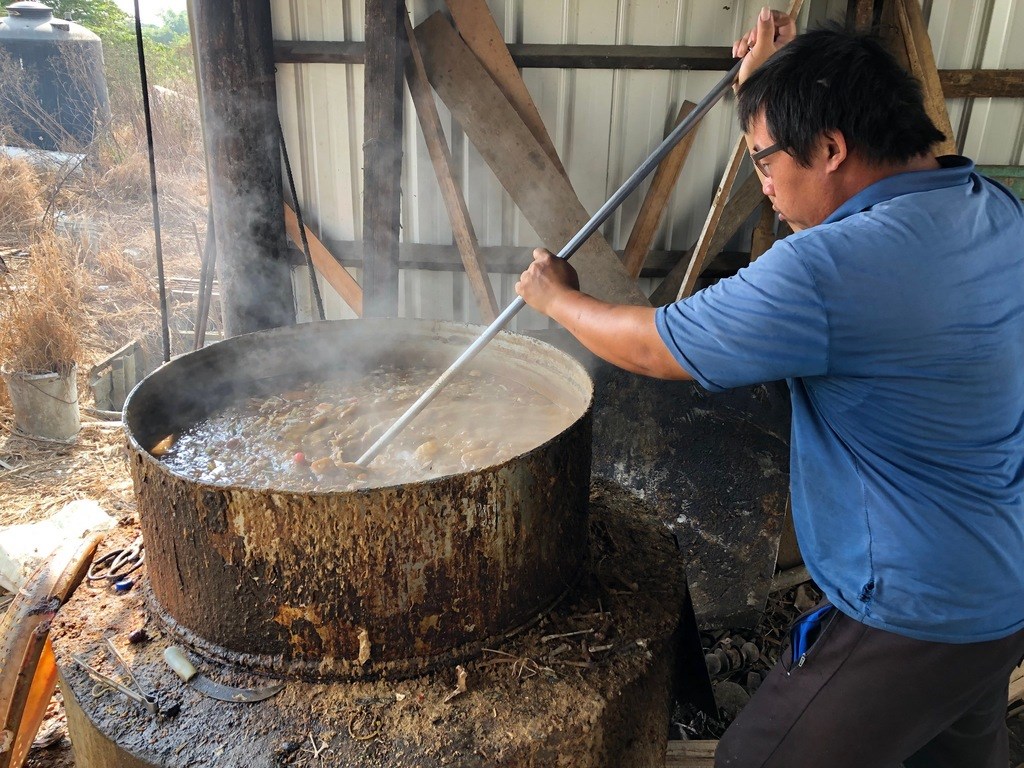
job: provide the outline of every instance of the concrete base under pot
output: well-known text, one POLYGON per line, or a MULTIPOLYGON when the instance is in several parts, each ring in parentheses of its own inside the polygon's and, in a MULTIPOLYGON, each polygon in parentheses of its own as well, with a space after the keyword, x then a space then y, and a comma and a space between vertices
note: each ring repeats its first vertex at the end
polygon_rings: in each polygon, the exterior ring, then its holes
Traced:
MULTIPOLYGON (((670 698, 675 686, 686 699, 709 695, 708 681, 685 670, 704 668, 688 601, 683 564, 674 543, 644 504, 615 485, 598 483, 592 491, 589 568, 575 590, 537 625, 508 639, 467 664, 467 691, 454 696, 458 672, 450 668, 412 679, 322 683, 290 681, 278 696, 255 705, 227 704, 210 699, 182 685, 160 658, 169 638, 158 637, 142 645, 126 645, 126 634, 148 620, 140 588, 123 595, 83 587, 60 613, 53 634, 76 763, 96 768, 159 766, 267 766, 309 764, 314 748, 333 766, 573 766, 577 768, 639 768, 664 764, 670 698), (182 709, 175 717, 154 717, 118 692, 94 688, 94 682, 70 662, 73 653, 90 653, 112 632, 143 685, 155 691, 162 704, 176 698, 182 709)), ((265 685, 269 681, 194 657, 201 671, 220 682, 246 687, 265 685)))

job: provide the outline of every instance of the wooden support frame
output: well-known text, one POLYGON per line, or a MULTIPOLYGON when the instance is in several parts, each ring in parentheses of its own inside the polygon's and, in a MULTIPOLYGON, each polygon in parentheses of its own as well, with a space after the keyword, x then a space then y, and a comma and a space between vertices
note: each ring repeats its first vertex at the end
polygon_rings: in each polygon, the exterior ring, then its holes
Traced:
POLYGON ((454 238, 482 318, 489 323, 497 317, 499 308, 479 250, 479 245, 464 197, 456 179, 452 157, 444 136, 443 130, 412 25, 407 14, 403 20, 410 54, 407 61, 407 78, 419 121, 452 228, 454 238))
MULTIPOLYGON (((727 71, 734 62, 730 49, 723 47, 592 45, 557 46, 536 44, 508 44, 507 49, 513 63, 520 68, 543 68, 690 71, 727 71)), ((937 74, 946 98, 1024 98, 1024 69, 939 69, 937 74)), ((274 41, 274 54, 276 63, 300 64, 311 63, 344 64, 362 64, 365 59, 365 44, 360 41, 274 41)))
POLYGON ((946 98, 1024 98, 1024 70, 991 70, 975 69, 973 70, 939 70, 939 82, 946 98))
POLYGON ((363 238, 366 244, 363 276, 364 316, 394 316, 398 314, 399 274, 398 248, 400 228, 401 192, 403 94, 405 48, 402 31, 405 15, 404 0, 366 0, 365 19, 363 186, 363 238))
MULTIPOLYGON (((445 272, 460 271, 463 265, 456 245, 448 244, 429 244, 402 242, 399 246, 401 268, 445 272)), ((519 275, 531 263, 531 248, 523 246, 482 246, 478 249, 491 274, 519 275)), ((681 250, 659 250, 649 251, 641 273, 640 278, 663 278, 689 252, 681 250)), ((364 247, 361 241, 324 238, 322 243, 338 262, 346 268, 359 268, 363 261, 364 247)), ((705 269, 723 272, 734 271, 749 258, 746 253, 723 251, 705 269)), ((616 251, 617 256, 622 259, 624 251, 616 251)))

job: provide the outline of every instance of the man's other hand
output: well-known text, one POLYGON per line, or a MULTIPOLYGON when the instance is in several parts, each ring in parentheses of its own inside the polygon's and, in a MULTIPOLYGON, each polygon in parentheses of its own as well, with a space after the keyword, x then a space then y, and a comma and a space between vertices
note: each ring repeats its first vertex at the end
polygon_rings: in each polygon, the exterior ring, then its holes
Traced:
POLYGON ((744 57, 737 80, 737 84, 742 84, 751 74, 778 50, 796 38, 796 21, 782 11, 772 11, 766 5, 761 11, 754 27, 734 42, 732 49, 733 56, 737 58, 744 57))

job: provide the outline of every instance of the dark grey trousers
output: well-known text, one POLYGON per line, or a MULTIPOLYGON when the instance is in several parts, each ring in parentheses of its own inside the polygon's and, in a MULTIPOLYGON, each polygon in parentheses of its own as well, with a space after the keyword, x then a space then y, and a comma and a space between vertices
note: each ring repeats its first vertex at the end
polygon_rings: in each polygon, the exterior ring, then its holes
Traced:
POLYGON ((788 650, 717 745, 715 768, 895 768, 902 762, 906 768, 1007 768, 1009 762, 1006 717, 1008 676, 1024 655, 1024 630, 1001 640, 970 644, 947 644, 921 641, 870 628, 833 609, 800 666, 794 666, 788 650))

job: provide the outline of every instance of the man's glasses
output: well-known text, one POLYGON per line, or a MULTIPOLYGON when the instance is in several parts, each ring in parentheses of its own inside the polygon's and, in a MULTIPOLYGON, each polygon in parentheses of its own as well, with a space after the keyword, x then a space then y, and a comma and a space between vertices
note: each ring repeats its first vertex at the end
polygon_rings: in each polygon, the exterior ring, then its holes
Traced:
POLYGON ((770 146, 750 154, 752 160, 763 177, 770 178, 771 174, 769 165, 763 162, 764 158, 783 150, 784 146, 780 141, 770 146))

